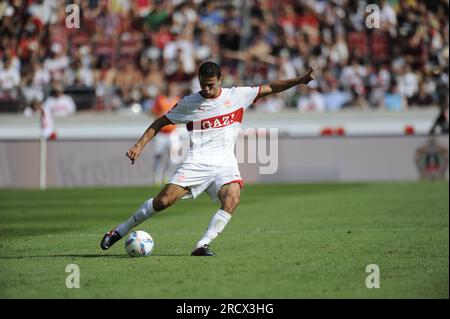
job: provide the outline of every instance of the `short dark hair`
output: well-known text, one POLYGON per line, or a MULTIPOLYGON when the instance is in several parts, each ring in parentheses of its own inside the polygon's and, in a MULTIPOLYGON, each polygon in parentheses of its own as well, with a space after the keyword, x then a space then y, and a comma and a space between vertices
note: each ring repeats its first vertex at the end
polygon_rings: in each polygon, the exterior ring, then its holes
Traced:
POLYGON ((221 69, 219 65, 213 62, 209 61, 201 64, 201 66, 199 68, 199 76, 210 78, 215 77, 217 77, 219 80, 221 76, 221 69))

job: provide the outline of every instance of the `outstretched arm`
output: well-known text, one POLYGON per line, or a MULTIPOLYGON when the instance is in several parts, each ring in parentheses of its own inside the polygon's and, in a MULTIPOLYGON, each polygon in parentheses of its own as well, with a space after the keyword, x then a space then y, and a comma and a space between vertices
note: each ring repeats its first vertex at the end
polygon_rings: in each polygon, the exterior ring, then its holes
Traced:
POLYGON ((312 80, 315 78, 312 76, 313 70, 310 66, 307 73, 301 77, 297 78, 282 80, 277 80, 265 85, 261 85, 260 91, 256 99, 272 94, 279 93, 297 85, 303 84, 304 85, 308 84, 312 80))
POLYGON ((126 156, 131 160, 131 164, 134 164, 134 162, 139 156, 141 152, 144 147, 161 129, 163 127, 172 123, 166 116, 162 116, 154 121, 147 129, 145 132, 133 147, 132 147, 126 152, 126 156))

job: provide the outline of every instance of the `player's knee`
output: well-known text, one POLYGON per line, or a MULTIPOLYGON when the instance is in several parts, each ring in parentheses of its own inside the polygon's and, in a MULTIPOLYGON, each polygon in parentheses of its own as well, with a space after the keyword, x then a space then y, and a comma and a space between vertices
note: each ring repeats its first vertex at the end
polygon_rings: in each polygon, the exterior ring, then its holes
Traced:
POLYGON ((229 213, 233 213, 235 209, 236 209, 240 202, 240 195, 238 194, 229 194, 225 199, 223 202, 223 207, 222 209, 229 213))
POLYGON ((167 208, 173 204, 173 202, 172 198, 168 195, 161 195, 163 196, 158 196, 154 199, 153 204, 153 208, 157 211, 161 211, 167 208))

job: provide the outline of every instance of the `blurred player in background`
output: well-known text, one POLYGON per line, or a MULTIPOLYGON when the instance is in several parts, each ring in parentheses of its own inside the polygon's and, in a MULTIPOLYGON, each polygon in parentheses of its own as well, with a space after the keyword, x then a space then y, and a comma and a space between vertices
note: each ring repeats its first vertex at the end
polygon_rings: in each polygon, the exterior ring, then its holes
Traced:
MULTIPOLYGON (((152 142, 153 143, 154 169, 154 183, 160 185, 167 180, 174 167, 174 164, 171 159, 170 154, 171 152, 175 151, 176 143, 172 142, 177 138, 174 136, 170 136, 176 134, 176 125, 168 125, 161 128, 158 135, 155 136, 152 142)), ((177 84, 171 81, 166 88, 165 94, 158 96, 151 111, 155 118, 159 118, 165 114, 176 105, 180 98, 177 94, 177 84)))
POLYGON ((190 134, 190 148, 187 156, 172 176, 169 182, 156 197, 148 199, 141 206, 130 218, 104 235, 100 245, 102 249, 107 250, 116 242, 125 236, 130 230, 155 214, 164 210, 183 198, 195 198, 205 191, 214 200, 218 200, 221 204, 220 209, 215 212, 204 234, 195 246, 191 256, 215 256, 209 249, 209 245, 223 230, 231 218, 240 200, 240 195, 243 184, 234 152, 234 146, 240 130, 244 111, 259 98, 284 91, 299 84, 307 85, 312 79, 312 67, 303 77, 273 81, 269 84, 256 87, 242 87, 222 88, 222 73, 220 67, 212 62, 204 62, 199 69, 199 79, 201 90, 194 94, 185 97, 166 114, 154 121, 135 145, 128 150, 126 154, 133 164, 138 158, 144 147, 164 126, 176 124, 185 124, 190 134))
POLYGON ((56 133, 54 129, 54 122, 52 112, 48 105, 43 105, 41 101, 35 98, 31 100, 30 106, 24 110, 24 114, 27 116, 39 115, 40 119, 41 136, 45 139, 50 140, 55 140, 57 137, 56 133))
POLYGON ((42 102, 42 95, 32 95, 30 99, 30 106, 24 110, 24 115, 29 116, 36 115, 40 116, 41 137, 50 140, 55 140, 57 136, 54 126, 54 116, 68 116, 74 114, 76 111, 76 106, 72 97, 65 94, 63 85, 59 82, 53 83, 51 95, 49 96, 42 102))

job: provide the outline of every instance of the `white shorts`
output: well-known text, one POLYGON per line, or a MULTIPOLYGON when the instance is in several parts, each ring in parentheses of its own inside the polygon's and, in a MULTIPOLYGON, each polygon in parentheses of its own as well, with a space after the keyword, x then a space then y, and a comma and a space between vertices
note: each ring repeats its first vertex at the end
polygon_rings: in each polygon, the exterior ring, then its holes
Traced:
POLYGON ((243 182, 239 170, 237 166, 224 166, 226 167, 204 164, 185 163, 178 167, 170 179, 168 183, 190 188, 190 192, 181 198, 185 199, 190 198, 195 198, 200 195, 205 190, 212 200, 219 201, 218 192, 222 186, 234 182, 238 182, 242 190, 243 182))

